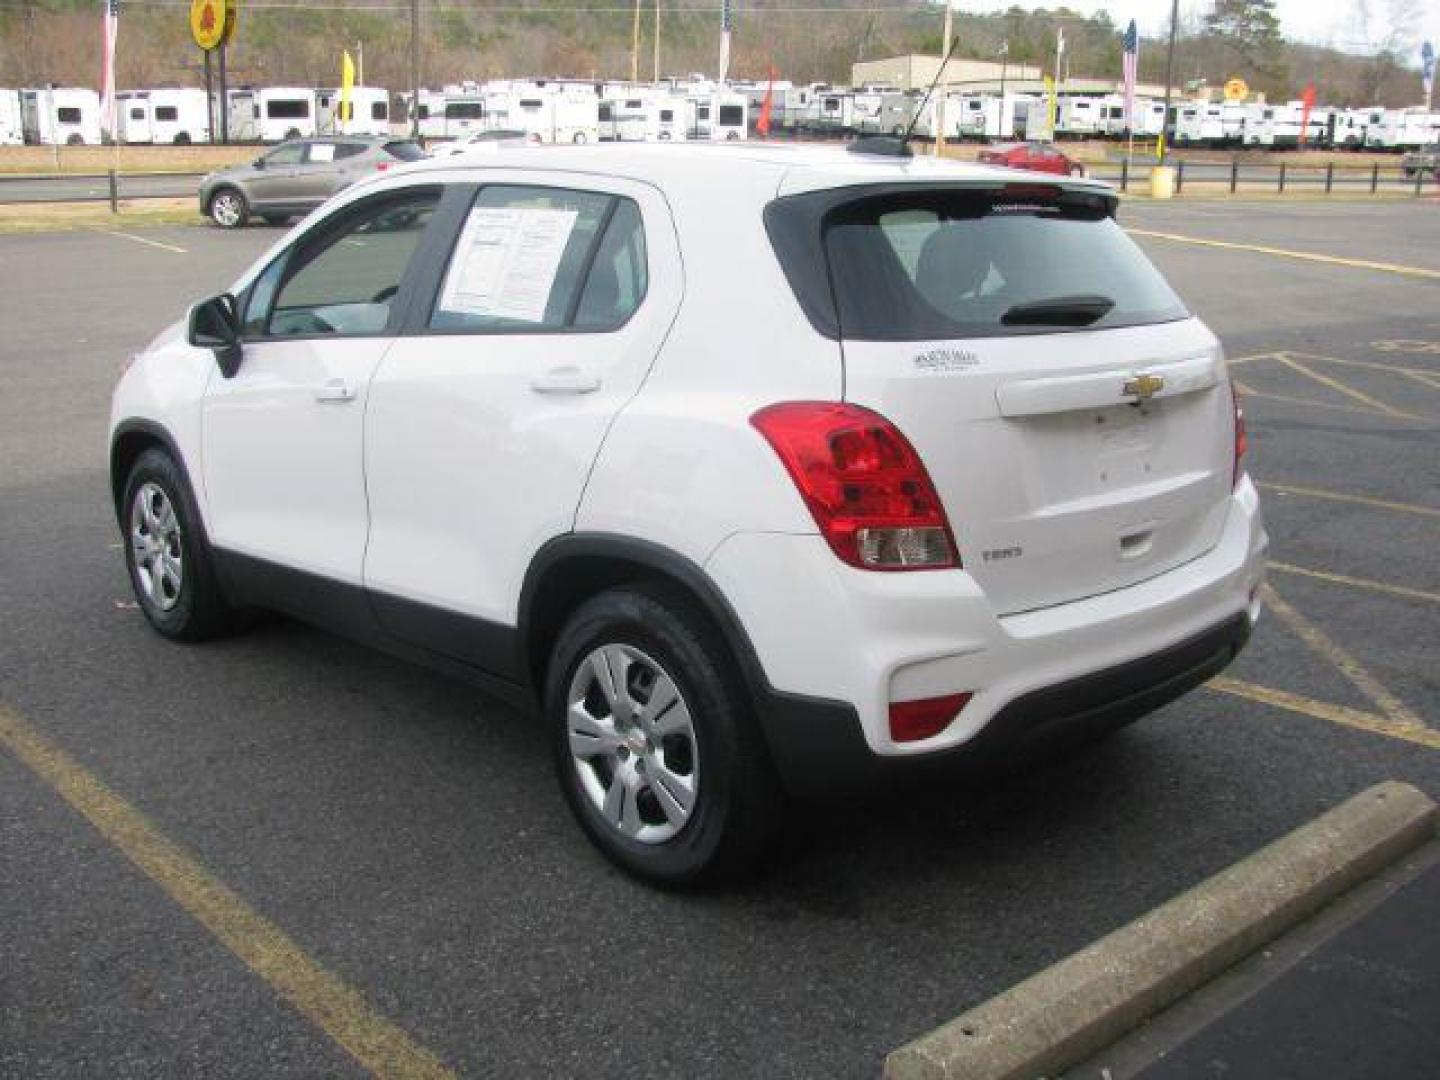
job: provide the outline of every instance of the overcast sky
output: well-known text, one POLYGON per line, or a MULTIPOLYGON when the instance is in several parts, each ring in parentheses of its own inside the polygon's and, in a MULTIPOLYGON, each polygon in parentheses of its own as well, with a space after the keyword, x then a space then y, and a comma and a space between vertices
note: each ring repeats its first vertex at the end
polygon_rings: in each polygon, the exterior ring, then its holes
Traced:
MULTIPOLYGON (((1356 18, 1357 0, 1278 0, 1277 7, 1283 33, 1288 37, 1314 43, 1327 44, 1352 52, 1368 52, 1356 18)), ((1109 11, 1114 22, 1122 27, 1134 17, 1144 35, 1153 36, 1168 32, 1170 0, 1065 0, 1065 6, 1089 14, 1103 8, 1109 11)), ((1418 67, 1418 42, 1428 37, 1440 50, 1440 0, 1419 0, 1411 5, 1420 12, 1420 25, 1415 28, 1415 46, 1407 60, 1418 67)), ((1391 0, 1367 0, 1373 14, 1371 40, 1385 35, 1391 0)), ((1004 10, 1017 0, 954 0, 957 8, 967 10, 1004 10)), ((1187 13, 1198 14, 1209 10, 1212 4, 1204 0, 1180 0, 1183 24, 1187 13)), ((1041 5, 1053 8, 1061 5, 1040 0, 1018 0, 1028 9, 1041 5)))

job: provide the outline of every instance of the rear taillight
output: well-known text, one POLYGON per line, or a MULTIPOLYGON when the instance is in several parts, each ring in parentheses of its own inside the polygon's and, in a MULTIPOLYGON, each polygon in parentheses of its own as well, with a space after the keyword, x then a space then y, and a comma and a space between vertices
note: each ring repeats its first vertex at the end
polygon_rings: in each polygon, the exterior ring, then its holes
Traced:
POLYGON ((376 163, 376 167, 377 171, 387 171, 391 163, 386 161, 381 161, 376 163))
POLYGON ((1232 488, 1237 485, 1244 466, 1244 460, 1248 447, 1248 438, 1239 391, 1232 377, 1230 384, 1230 389, 1232 400, 1234 437, 1232 475, 1232 488))
POLYGON ((959 714, 972 697, 970 692, 928 699, 891 703, 889 707, 889 725, 892 739, 897 742, 912 742, 931 737, 943 731, 959 714))
POLYGON ((794 402, 774 405, 757 412, 750 420, 777 452, 829 545, 844 562, 863 569, 900 570, 955 568, 960 565, 954 540, 940 500, 920 458, 905 436, 884 417, 856 405, 818 402, 794 402))

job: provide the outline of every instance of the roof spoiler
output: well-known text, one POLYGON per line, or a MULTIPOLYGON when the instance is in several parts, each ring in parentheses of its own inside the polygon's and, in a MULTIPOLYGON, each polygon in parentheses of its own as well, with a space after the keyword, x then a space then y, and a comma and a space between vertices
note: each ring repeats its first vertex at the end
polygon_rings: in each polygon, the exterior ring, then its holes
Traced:
POLYGON ((862 136, 850 143, 847 147, 848 152, 855 154, 900 158, 913 158, 913 152, 904 139, 892 136, 873 135, 862 136))

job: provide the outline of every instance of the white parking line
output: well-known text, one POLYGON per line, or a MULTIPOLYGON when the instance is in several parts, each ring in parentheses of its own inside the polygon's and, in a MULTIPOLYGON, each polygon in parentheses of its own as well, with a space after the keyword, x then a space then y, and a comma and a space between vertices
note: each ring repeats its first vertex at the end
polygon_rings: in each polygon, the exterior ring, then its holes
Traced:
POLYGON ((116 230, 102 229, 96 228, 95 231, 109 235, 124 238, 142 244, 175 253, 184 254, 189 252, 186 248, 116 230))

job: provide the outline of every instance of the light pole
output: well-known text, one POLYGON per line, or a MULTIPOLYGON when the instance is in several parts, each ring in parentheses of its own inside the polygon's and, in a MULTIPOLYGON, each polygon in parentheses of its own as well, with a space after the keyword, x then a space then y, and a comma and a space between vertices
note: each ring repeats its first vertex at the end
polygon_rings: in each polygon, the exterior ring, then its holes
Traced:
POLYGON ((412 92, 411 107, 412 137, 418 140, 420 136, 420 48, 419 25, 419 0, 411 0, 411 56, 410 60, 411 72, 411 86, 412 92))
POLYGON ((940 95, 935 107, 935 124, 932 148, 934 156, 942 156, 945 142, 946 110, 948 94, 948 83, 943 79, 951 50, 953 10, 951 0, 945 0, 945 7, 943 29, 941 71, 937 77, 940 81, 940 95))
POLYGON ((1172 132, 1171 121, 1171 88, 1173 80, 1173 73, 1178 17, 1178 0, 1172 0, 1171 21, 1166 65, 1164 111, 1162 117, 1162 128, 1158 158, 1162 164, 1169 149, 1170 136, 1172 132))

